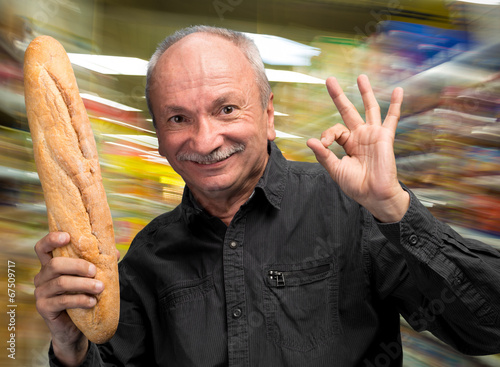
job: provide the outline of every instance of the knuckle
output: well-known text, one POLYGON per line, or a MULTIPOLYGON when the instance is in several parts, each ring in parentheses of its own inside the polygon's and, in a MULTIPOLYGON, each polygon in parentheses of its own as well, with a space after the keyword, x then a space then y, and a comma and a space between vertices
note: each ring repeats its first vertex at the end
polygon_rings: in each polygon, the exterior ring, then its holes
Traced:
POLYGON ((65 309, 70 307, 71 306, 71 302, 72 296, 65 294, 58 296, 59 300, 58 301, 61 306, 65 309))
POLYGON ((35 288, 39 286, 40 278, 41 274, 40 276, 40 273, 37 273, 34 277, 33 282, 35 286, 35 288))
POLYGON ((339 105, 338 110, 341 115, 345 115, 349 113, 348 112, 352 109, 351 108, 350 106, 340 106, 339 105))
POLYGON ((42 298, 40 294, 41 291, 40 288, 36 287, 34 291, 34 296, 37 303, 40 302, 41 298, 42 298))
POLYGON ((67 282, 63 276, 61 276, 54 279, 54 287, 58 290, 64 290, 67 282))
POLYGON ((35 305, 36 308, 40 315, 41 313, 42 317, 45 312, 47 303, 46 302, 44 299, 37 299, 35 305))
POLYGON ((57 272, 59 261, 57 258, 52 258, 43 266, 42 271, 50 273, 54 273, 57 272))
POLYGON ((50 315, 58 311, 54 308, 56 307, 54 303, 47 299, 42 299, 37 301, 35 305, 36 309, 38 312, 42 317, 43 318, 47 320, 50 319, 50 315))
POLYGON ((38 241, 37 241, 35 245, 34 246, 34 250, 37 255, 37 256, 40 260, 41 255, 43 255, 43 239, 38 241))
POLYGON ((53 244, 57 243, 58 241, 59 233, 57 232, 51 232, 45 237, 47 240, 47 241, 53 244))

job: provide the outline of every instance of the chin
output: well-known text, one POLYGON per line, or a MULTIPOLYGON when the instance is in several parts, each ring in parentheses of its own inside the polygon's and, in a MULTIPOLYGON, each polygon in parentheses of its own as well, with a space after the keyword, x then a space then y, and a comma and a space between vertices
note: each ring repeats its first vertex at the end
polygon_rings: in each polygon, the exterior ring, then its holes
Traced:
MULTIPOLYGON (((223 180, 200 179, 202 180, 196 180, 195 183, 194 187, 203 192, 212 192, 212 193, 220 191, 224 191, 230 188, 234 185, 234 181, 229 182, 231 181, 226 180, 222 181, 223 180)), ((192 185, 187 185, 190 186, 192 185)))
POLYGON ((203 185, 202 190, 206 192, 210 192, 213 193, 225 191, 231 188, 233 186, 229 184, 217 183, 218 184, 213 183, 215 184, 209 184, 203 185))

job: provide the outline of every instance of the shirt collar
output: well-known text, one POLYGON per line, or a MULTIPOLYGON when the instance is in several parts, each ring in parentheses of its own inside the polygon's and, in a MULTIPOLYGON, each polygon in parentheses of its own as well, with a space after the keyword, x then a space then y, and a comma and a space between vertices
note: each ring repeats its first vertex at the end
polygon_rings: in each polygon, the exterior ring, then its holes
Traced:
POLYGON ((286 183, 286 179, 288 171, 288 163, 275 143, 270 141, 268 143, 269 159, 264 173, 256 186, 256 189, 261 189, 267 199, 276 209, 280 209, 281 202, 284 194, 286 183))
MULTIPOLYGON (((257 183, 256 188, 262 191, 270 204, 279 210, 284 193, 286 182, 286 177, 288 170, 288 163, 277 146, 274 142, 269 141, 268 146, 269 158, 263 175, 257 183)), ((182 201, 182 206, 186 208, 191 208, 194 212, 199 213, 203 211, 201 207, 197 202, 187 186, 185 186, 182 201)), ((255 190, 251 197, 254 196, 255 190)))

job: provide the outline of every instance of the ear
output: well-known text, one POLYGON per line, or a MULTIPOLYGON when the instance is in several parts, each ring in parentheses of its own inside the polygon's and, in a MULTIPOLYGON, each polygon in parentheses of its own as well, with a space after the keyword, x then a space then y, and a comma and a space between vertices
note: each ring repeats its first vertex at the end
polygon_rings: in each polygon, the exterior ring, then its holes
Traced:
POLYGON ((272 141, 276 138, 276 134, 274 126, 274 111, 273 100, 274 96, 272 92, 269 98, 268 105, 266 110, 267 120, 267 140, 272 141))

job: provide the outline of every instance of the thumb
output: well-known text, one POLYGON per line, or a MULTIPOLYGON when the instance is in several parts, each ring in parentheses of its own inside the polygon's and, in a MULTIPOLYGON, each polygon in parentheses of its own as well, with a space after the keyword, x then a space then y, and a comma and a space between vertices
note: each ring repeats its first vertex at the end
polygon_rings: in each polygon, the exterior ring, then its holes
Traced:
POLYGON ((307 141, 307 146, 312 150, 316 157, 318 161, 329 173, 333 178, 336 176, 335 173, 340 162, 338 158, 329 148, 324 146, 319 139, 312 138, 307 141))

